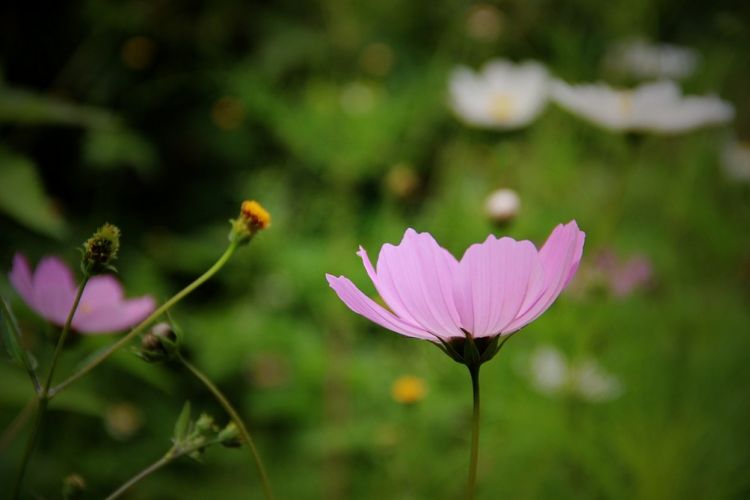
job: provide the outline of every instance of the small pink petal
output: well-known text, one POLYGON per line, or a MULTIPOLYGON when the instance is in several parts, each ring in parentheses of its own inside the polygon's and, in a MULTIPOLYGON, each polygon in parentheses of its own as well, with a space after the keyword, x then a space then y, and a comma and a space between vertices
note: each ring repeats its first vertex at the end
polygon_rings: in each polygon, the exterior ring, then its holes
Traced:
POLYGON ((380 306, 360 291, 349 279, 342 276, 337 277, 327 274, 326 278, 329 284, 343 302, 354 312, 385 328, 405 336, 423 339, 427 340, 436 341, 435 337, 426 331, 397 317, 380 306))
POLYGON ((461 321, 456 303, 455 290, 457 286, 459 273, 458 262, 450 253, 438 245, 430 233, 418 233, 410 228, 405 233, 401 243, 397 246, 386 244, 382 246, 377 265, 377 278, 380 286, 386 290, 388 296, 392 298, 394 311, 402 311, 399 316, 444 339, 465 336, 461 330, 461 321))
POLYGON ((68 267, 57 257, 45 257, 38 265, 33 276, 34 299, 33 303, 37 311, 46 319, 58 325, 63 325, 66 321, 76 295, 76 285, 72 274, 68 267))
POLYGON ((155 308, 155 301, 147 296, 129 300, 106 301, 96 305, 92 310, 78 309, 82 314, 76 314, 73 325, 76 330, 83 333, 108 333, 128 329, 138 324, 151 314, 155 308))
POLYGON ((17 252, 14 257, 11 271, 9 274, 9 279, 12 285, 30 308, 35 308, 34 301, 33 280, 30 265, 25 256, 17 252))

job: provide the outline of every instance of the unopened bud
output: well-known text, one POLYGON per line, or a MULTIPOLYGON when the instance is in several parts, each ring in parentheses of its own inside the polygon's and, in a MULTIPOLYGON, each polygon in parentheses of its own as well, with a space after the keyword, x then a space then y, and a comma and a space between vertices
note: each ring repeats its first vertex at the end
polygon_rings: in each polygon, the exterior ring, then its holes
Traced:
POLYGON ((75 500, 81 498, 86 488, 86 483, 82 476, 75 474, 71 474, 63 479, 62 494, 62 498, 65 500, 75 500))
POLYGON ((508 222, 516 217, 520 210, 521 204, 520 198, 514 190, 505 188, 499 189, 490 194, 485 203, 485 209, 489 218, 498 223, 503 223, 508 222))
POLYGON ((236 241, 242 244, 249 242, 256 233, 270 226, 271 220, 271 216, 259 202, 253 200, 249 201, 247 200, 242 203, 238 218, 230 221, 232 226, 229 236, 230 241, 236 241))
POLYGON ((115 270, 112 264, 117 257, 120 244, 120 231, 118 227, 109 223, 105 223, 84 243, 83 250, 83 258, 82 267, 84 272, 89 275, 93 275, 115 270))
POLYGON ((203 412, 198 419, 195 424, 195 428, 198 434, 202 436, 210 432, 215 432, 216 428, 213 417, 203 412))
POLYGON ((240 447, 242 443, 239 430, 234 422, 229 422, 224 429, 222 429, 218 436, 219 439, 222 445, 229 448, 233 448, 240 447))
POLYGON ((148 362, 156 362, 168 360, 174 353, 177 347, 177 336, 169 324, 165 322, 155 324, 142 338, 141 348, 138 354, 143 359, 148 362))

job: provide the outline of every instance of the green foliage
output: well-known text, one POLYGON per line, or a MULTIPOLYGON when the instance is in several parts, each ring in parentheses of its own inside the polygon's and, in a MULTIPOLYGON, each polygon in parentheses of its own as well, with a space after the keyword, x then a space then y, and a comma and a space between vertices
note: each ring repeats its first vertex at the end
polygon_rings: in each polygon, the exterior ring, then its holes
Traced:
MULTIPOLYGON (((468 16, 478 5, 458 2, 244 2, 235 0, 198 4, 84 1, 54 6, 44 15, 9 6, 4 40, 0 162, 0 293, 12 299, 20 333, 5 327, 3 341, 16 358, 26 348, 46 368, 56 337, 22 302, 5 278, 14 252, 60 255, 72 265, 78 260, 73 246, 106 220, 116 220, 124 235, 117 269, 129 297, 151 293, 160 303, 208 268, 226 245, 226 223, 244 199, 258 199, 274 218, 271 226, 238 252, 220 274, 181 303, 169 318, 184 327, 180 351, 219 385, 247 420, 280 499, 444 499, 461 497, 467 463, 471 393, 467 371, 429 344, 400 338, 351 313, 328 288, 323 273, 345 274, 372 297, 376 294, 355 252, 361 243, 374 261, 382 243, 397 243, 406 226, 430 232, 456 256, 491 233, 541 243, 555 224, 575 218, 588 236, 579 278, 594 272, 597 256, 606 249, 623 258, 643 253, 653 265, 653 282, 625 297, 616 296, 603 284, 576 280, 555 306, 513 338, 483 367, 478 499, 742 499, 750 493, 750 396, 747 391, 750 312, 750 189, 723 176, 719 155, 726 137, 750 138, 747 91, 750 68, 739 63, 750 46, 747 6, 725 1, 686 5, 671 0, 539 2, 512 0, 491 4, 499 13, 494 39, 468 36, 468 16), (447 104, 447 79, 455 64, 477 67, 491 57, 540 60, 558 77, 574 82, 609 79, 601 60, 610 44, 635 34, 693 47, 701 53, 700 70, 681 85, 692 93, 716 92, 738 107, 734 124, 671 137, 622 135, 597 128, 551 105, 527 129, 509 132, 469 129, 453 117, 447 104), (551 395, 537 391, 529 376, 530 358, 542 345, 552 345, 574 363, 593 358, 622 383, 623 393, 612 401, 594 403, 565 392, 551 395), (518 218, 499 227, 483 212, 487 195, 498 187, 512 187, 523 200, 518 218), (392 385, 404 374, 421 378, 427 390, 422 400, 407 406, 393 398, 392 385)), ((198 383, 172 362, 146 364, 125 349, 54 400, 30 470, 35 496, 55 498, 62 478, 76 472, 86 479, 85 498, 100 498, 165 450, 167 435, 183 441, 197 425, 185 411, 175 425, 175 407, 187 399, 224 422, 222 410, 198 383)), ((135 486, 131 498, 261 498, 261 488, 246 454, 215 450, 200 468, 180 460, 135 486)), ((22 367, 5 362, 0 365, 0 427, 6 428, 33 394, 22 367)), ((116 338, 74 334, 56 373, 62 378, 116 338)), ((27 436, 23 430, 0 451, 0 485, 10 484, 27 436)))

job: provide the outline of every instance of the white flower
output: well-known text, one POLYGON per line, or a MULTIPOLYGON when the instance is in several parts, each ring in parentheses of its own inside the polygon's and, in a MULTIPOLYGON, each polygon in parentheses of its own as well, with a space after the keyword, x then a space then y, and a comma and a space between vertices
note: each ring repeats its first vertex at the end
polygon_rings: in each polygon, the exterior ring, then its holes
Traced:
POLYGON ((459 118, 468 124, 476 126, 503 129, 521 128, 534 120, 544 107, 548 98, 549 77, 546 68, 538 63, 529 61, 518 65, 505 60, 494 60, 487 63, 479 74, 460 66, 452 74, 450 80, 450 100, 452 108, 459 118))
POLYGON ((606 64, 615 71, 641 79, 658 79, 667 78, 678 79, 686 77, 694 72, 698 63, 698 56, 696 52, 688 48, 667 44, 653 44, 640 39, 635 39, 616 44, 609 52, 606 57, 606 64))
POLYGON ((600 402, 614 399, 622 395, 623 387, 618 378, 605 372, 594 359, 585 359, 576 364, 569 363, 563 354, 552 346, 542 346, 532 353, 529 372, 532 384, 542 393, 548 395, 556 395, 566 393, 591 402, 600 402))
POLYGON ((728 122, 734 117, 734 106, 716 96, 682 96, 675 82, 665 81, 643 84, 633 89, 615 89, 605 84, 569 85, 561 81, 555 81, 552 87, 552 96, 559 105, 571 112, 612 130, 625 131, 631 130, 670 133, 683 132, 703 126, 728 122))
POLYGON ((520 197, 513 189, 503 188, 493 191, 487 198, 485 204, 485 210, 488 216, 493 220, 499 222, 506 222, 516 217, 520 209, 521 203, 520 197))
POLYGON ((747 182, 750 181, 750 143, 744 142, 740 142, 736 140, 730 140, 723 146, 721 154, 721 161, 725 173, 730 179, 747 182))

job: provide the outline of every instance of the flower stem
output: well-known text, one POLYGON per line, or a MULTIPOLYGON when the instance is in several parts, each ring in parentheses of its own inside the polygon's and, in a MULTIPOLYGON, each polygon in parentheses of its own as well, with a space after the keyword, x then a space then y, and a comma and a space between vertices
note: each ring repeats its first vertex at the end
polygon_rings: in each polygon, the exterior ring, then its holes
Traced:
POLYGON ((18 414, 5 429, 0 437, 0 454, 2 454, 31 417, 37 403, 37 398, 31 398, 18 414))
POLYGON ((118 489, 105 498, 108 500, 113 500, 119 497, 138 482, 167 465, 178 458, 219 442, 217 439, 212 441, 196 443, 195 445, 184 448, 174 446, 162 457, 141 471, 119 487, 118 489))
POLYGON ((472 434, 470 458, 470 463, 466 499, 471 500, 475 497, 477 467, 478 459, 479 426, 480 414, 480 401, 479 374, 480 364, 469 366, 472 385, 473 399, 472 434))
POLYGON ((52 357, 49 371, 40 393, 38 395, 38 404, 36 414, 33 425, 16 479, 13 491, 12 498, 15 499, 19 498, 26 469, 29 461, 33 453, 37 438, 42 426, 43 420, 50 398, 50 389, 56 367, 61 353, 69 333, 72 321, 81 299, 85 287, 89 280, 90 276, 86 274, 78 287, 74 301, 62 330, 52 357))
POLYGON ((225 251, 220 257, 208 270, 187 286, 167 301, 144 320, 119 340, 91 360, 85 365, 51 390, 49 396, 51 398, 55 396, 65 388, 85 375, 96 367, 142 332, 163 314, 185 297, 209 279, 221 269, 232 256, 238 246, 238 242, 232 241, 225 251))
POLYGON ((256 448, 253 440, 248 430, 239 414, 220 390, 207 376, 178 353, 177 358, 188 370, 206 386, 231 418, 239 430, 250 452, 260 477, 265 497, 269 500, 273 500, 273 496, 270 484, 265 468, 256 448))

